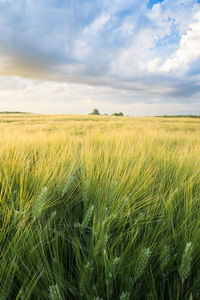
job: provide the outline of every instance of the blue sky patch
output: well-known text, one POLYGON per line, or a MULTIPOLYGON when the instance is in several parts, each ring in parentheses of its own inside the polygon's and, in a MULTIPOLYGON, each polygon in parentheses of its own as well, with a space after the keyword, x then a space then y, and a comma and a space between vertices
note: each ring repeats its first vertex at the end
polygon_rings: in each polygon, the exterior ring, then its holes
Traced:
MULTIPOLYGON (((165 0, 150 0, 147 5, 148 8, 151 9, 152 9, 155 4, 163 2, 165 0)), ((199 1, 200 1, 200 0, 199 0, 199 1)))

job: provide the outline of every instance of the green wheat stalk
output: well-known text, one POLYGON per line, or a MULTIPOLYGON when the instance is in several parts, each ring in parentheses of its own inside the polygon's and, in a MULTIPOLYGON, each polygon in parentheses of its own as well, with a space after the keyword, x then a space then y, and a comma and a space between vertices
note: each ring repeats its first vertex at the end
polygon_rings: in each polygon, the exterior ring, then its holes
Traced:
POLYGON ((186 245, 184 252, 182 256, 181 264, 179 268, 179 274, 183 283, 189 276, 191 271, 192 255, 193 249, 191 241, 190 243, 189 241, 186 245))
POLYGON ((139 279, 143 274, 148 264, 151 253, 151 252, 150 248, 143 248, 141 252, 136 264, 134 271, 134 279, 135 281, 139 279))
POLYGON ((84 231, 88 226, 92 218, 92 217, 94 210, 94 205, 93 205, 89 207, 83 220, 81 226, 84 231))
POLYGON ((50 300, 63 300, 61 296, 60 290, 57 284, 56 284, 54 285, 53 285, 49 287, 49 296, 50 300))

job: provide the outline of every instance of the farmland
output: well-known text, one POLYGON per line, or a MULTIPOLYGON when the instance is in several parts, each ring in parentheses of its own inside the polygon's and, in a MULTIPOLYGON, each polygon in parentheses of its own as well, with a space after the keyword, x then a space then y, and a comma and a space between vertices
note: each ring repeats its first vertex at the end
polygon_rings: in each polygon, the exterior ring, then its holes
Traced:
POLYGON ((2 114, 0 118, 0 256, 0 299, 48 299, 52 300, 71 299, 95 300, 170 299, 200 299, 200 131, 200 118, 142 118, 99 116, 61 115, 9 114, 2 114))

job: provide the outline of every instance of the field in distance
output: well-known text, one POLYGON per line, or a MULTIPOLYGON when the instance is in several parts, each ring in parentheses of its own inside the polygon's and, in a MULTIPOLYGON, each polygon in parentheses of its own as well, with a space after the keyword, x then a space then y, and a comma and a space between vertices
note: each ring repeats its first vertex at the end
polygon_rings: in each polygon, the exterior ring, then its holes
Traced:
POLYGON ((196 118, 129 117, 101 116, 13 114, 1 114, 0 119, 0 221, 1 225, 0 238, 0 299, 47 299, 54 300, 71 299, 94 300, 171 299, 200 299, 200 220, 199 216, 200 200, 200 119, 196 118))

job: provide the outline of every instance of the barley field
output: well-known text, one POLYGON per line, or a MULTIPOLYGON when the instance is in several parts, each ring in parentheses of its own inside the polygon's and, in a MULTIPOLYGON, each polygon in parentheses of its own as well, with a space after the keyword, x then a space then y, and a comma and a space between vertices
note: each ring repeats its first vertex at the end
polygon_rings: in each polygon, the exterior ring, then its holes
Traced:
POLYGON ((0 300, 20 299, 51 300, 77 299, 84 300, 121 300, 148 299, 157 300, 200 299, 200 118, 143 118, 96 116, 62 115, 2 114, 0 120, 0 300))

